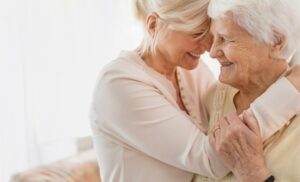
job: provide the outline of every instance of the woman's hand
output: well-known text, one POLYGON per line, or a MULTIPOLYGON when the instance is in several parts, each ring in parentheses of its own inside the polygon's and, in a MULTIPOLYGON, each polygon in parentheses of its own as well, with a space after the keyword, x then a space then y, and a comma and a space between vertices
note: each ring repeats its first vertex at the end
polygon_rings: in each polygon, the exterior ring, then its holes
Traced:
POLYGON ((239 182, 240 181, 245 182, 252 181, 263 181, 269 177, 270 173, 266 167, 263 152, 263 145, 258 124, 256 120, 248 115, 245 111, 243 114, 244 122, 242 122, 236 113, 233 113, 220 120, 219 125, 215 126, 210 135, 210 142, 214 147, 222 159, 225 164, 229 167, 239 182))
POLYGON ((300 65, 296 65, 294 66, 293 66, 290 72, 287 76, 286 78, 294 85, 296 89, 300 92, 300 65))

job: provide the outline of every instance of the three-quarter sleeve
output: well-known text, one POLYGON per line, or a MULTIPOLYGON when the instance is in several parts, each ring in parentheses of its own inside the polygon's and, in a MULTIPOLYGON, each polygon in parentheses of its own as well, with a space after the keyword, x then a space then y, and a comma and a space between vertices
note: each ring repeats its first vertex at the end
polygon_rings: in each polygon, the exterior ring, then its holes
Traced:
POLYGON ((116 139, 138 151, 169 165, 176 167, 180 169, 212 178, 221 178, 230 171, 224 166, 216 153, 209 144, 207 136, 203 133, 192 123, 187 115, 169 102, 160 91, 152 85, 141 81, 121 76, 113 76, 109 75, 101 77, 100 83, 95 92, 95 102, 93 107, 95 118, 93 122, 95 128, 108 133, 116 139))
POLYGON ((284 77, 282 77, 269 87, 266 92, 265 92, 253 102, 250 106, 250 112, 254 115, 257 120, 259 124, 261 133, 263 140, 265 140, 271 136, 286 124, 288 123, 291 118, 300 112, 300 94, 294 86, 284 77))

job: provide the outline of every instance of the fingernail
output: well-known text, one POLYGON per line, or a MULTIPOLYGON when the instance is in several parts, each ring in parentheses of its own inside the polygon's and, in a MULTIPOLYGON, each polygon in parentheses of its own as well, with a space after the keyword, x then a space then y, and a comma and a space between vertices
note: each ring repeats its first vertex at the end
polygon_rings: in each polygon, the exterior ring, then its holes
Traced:
POLYGON ((247 111, 243 111, 243 115, 247 117, 249 116, 249 113, 247 111))

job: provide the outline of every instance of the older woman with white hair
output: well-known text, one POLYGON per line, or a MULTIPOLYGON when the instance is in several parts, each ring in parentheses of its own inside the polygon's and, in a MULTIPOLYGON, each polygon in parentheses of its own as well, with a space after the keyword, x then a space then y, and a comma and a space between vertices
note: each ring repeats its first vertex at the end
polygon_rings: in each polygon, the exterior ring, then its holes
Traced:
MULTIPOLYGON (((190 182, 194 173, 214 178, 222 177, 228 170, 209 143, 206 135, 208 114, 203 101, 208 87, 214 83, 213 76, 205 64, 198 60, 202 54, 210 49, 211 41, 208 31, 210 22, 207 15, 207 7, 210 0, 136 0, 139 18, 143 23, 145 30, 145 36, 143 41, 137 49, 132 51, 123 51, 117 59, 113 61, 102 70, 95 92, 91 123, 93 131, 93 137, 101 172, 102 181, 107 182, 136 182, 154 182, 190 182)), ((279 130, 294 113, 300 110, 300 105, 295 104, 293 100, 300 99, 299 93, 295 93, 295 88, 284 78, 253 104, 251 109, 261 126, 263 136, 268 136, 279 130), (285 92, 288 96, 281 101, 286 104, 271 107, 268 98, 272 95, 279 98, 282 94, 275 91, 283 84, 286 85, 285 92), (277 125, 262 125, 267 118, 277 125), (286 113, 279 112, 286 107, 292 112, 286 113)), ((293 84, 293 76, 288 78, 293 84)))
MULTIPOLYGON (((295 54, 300 43, 300 14, 298 9, 300 6, 299 0, 252 0, 248 1, 238 0, 211 0, 208 10, 209 16, 212 18, 211 31, 213 38, 213 43, 210 51, 210 55, 218 60, 221 66, 221 71, 219 79, 223 84, 217 84, 211 87, 211 94, 208 98, 213 104, 209 107, 210 119, 210 132, 211 142, 224 162, 233 172, 228 175, 219 181, 240 181, 244 182, 251 181, 265 181, 269 182, 277 180, 287 182, 293 182, 300 181, 300 175, 299 171, 300 167, 300 149, 299 145, 300 131, 300 114, 296 115, 291 119, 287 123, 283 128, 264 142, 264 146, 258 145, 250 147, 248 142, 249 138, 244 137, 244 135, 251 136, 259 141, 259 133, 256 126, 249 126, 254 131, 250 135, 248 131, 243 131, 244 126, 239 124, 235 124, 237 118, 231 114, 223 120, 222 117, 232 112, 240 113, 251 105, 252 102, 263 93, 277 80, 286 75, 290 69, 288 63, 292 56, 294 61, 297 62, 295 54), (248 154, 255 153, 252 159, 247 158, 248 154), (254 166, 251 161, 262 161, 254 166), (265 160, 262 154, 262 150, 264 152, 265 160), (258 169, 255 171, 251 170, 254 168, 258 169), (241 132, 233 132, 237 130, 241 132)), ((206 179, 205 177, 197 176, 194 181, 198 182, 207 181, 216 181, 206 179)), ((270 98, 275 106, 281 103, 278 98, 270 98)), ((289 112, 288 107, 281 112, 289 112)))

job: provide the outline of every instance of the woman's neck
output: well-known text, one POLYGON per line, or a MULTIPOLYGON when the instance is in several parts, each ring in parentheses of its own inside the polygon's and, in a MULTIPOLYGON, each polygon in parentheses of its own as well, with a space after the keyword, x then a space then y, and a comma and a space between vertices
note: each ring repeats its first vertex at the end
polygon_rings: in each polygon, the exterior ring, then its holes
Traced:
POLYGON ((174 82, 176 77, 176 65, 172 65, 170 61, 166 61, 168 60, 158 51, 157 50, 156 54, 148 53, 147 55, 143 55, 141 56, 145 63, 159 73, 163 75, 169 80, 172 82, 174 82))
POLYGON ((152 55, 150 54, 146 56, 141 56, 145 63, 159 73, 165 76, 172 84, 176 92, 176 101, 180 109, 184 111, 189 115, 189 113, 184 104, 181 98, 181 92, 180 94, 179 84, 177 78, 176 65, 174 66, 164 58, 161 54, 157 53, 156 55, 152 55))
POLYGON ((287 69, 288 65, 285 61, 280 61, 280 62, 274 65, 274 66, 270 65, 270 67, 262 74, 257 75, 253 75, 253 79, 252 79, 248 82, 249 83, 244 85, 239 88, 238 87, 239 91, 234 97, 234 103, 239 114, 243 111, 250 107, 250 104, 258 97, 266 91, 268 87, 269 87, 283 74, 284 74, 287 69))

